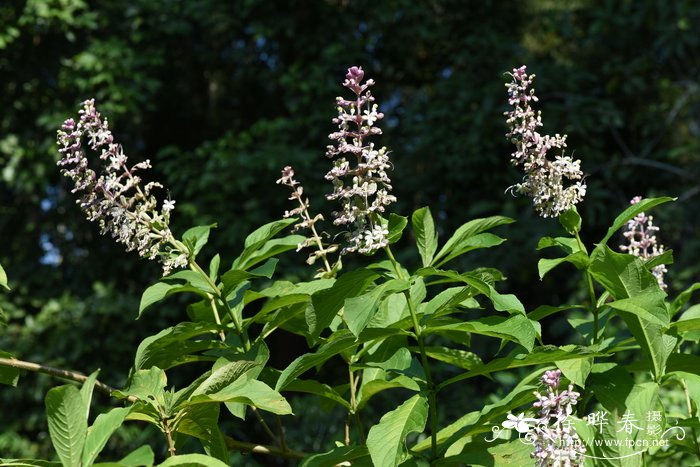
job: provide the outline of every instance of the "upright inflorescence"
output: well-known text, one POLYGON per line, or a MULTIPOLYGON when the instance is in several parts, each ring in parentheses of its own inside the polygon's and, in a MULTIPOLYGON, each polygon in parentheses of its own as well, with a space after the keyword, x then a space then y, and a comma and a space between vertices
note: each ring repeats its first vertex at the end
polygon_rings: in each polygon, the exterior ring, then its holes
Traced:
POLYGON ((365 254, 370 254, 388 245, 388 231, 382 222, 380 215, 390 203, 395 202, 396 198, 390 194, 392 187, 387 172, 390 165, 387 147, 376 149, 374 143, 367 143, 368 138, 382 133, 375 123, 383 118, 369 90, 375 81, 368 79, 363 85, 364 73, 361 67, 350 67, 343 85, 355 94, 355 98, 349 101, 341 97, 336 98, 338 116, 332 120, 340 129, 328 136, 335 143, 327 147, 326 155, 334 160, 334 166, 324 177, 333 182, 334 192, 326 196, 330 200, 337 200, 343 209, 334 213, 334 224, 347 226, 350 230, 347 236, 348 244, 341 253, 357 252, 365 254))
POLYGON ((319 221, 324 220, 323 216, 319 214, 312 216, 309 211, 310 205, 308 198, 303 196, 304 188, 294 177, 295 173, 292 167, 286 166, 282 171, 282 177, 275 182, 291 188, 292 193, 289 199, 298 202, 299 206, 290 211, 286 211, 283 217, 287 218, 297 216, 301 217, 301 221, 294 225, 293 230, 308 229, 312 235, 297 245, 297 252, 306 247, 315 247, 315 250, 310 253, 307 259, 307 264, 312 265, 320 258, 323 262, 324 267, 319 270, 318 277, 332 277, 340 266, 340 261, 333 266, 329 263, 328 255, 338 250, 338 245, 334 244, 326 246, 323 242, 321 237, 316 229, 315 224, 319 221))
MULTIPOLYGON (((653 216, 648 216, 643 211, 627 222, 626 230, 623 234, 630 244, 626 245, 620 245, 621 250, 645 260, 645 261, 664 253, 664 246, 657 243, 656 232, 660 231, 658 226, 653 225, 653 216)), ((652 272, 662 290, 667 288, 664 279, 664 275, 667 271, 666 267, 663 263, 652 268, 652 272)), ((630 204, 635 204, 641 201, 641 196, 636 196, 630 202, 630 204)))
POLYGON ((545 372, 540 381, 546 386, 546 393, 534 392, 537 399, 533 406, 539 409, 537 423, 532 434, 535 450, 532 455, 538 467, 553 466, 569 467, 582 466, 584 462, 585 447, 568 419, 579 399, 580 393, 573 391, 573 385, 569 385, 567 390, 559 392, 561 370, 553 370, 545 372))
POLYGON ((553 161, 547 158, 547 153, 553 149, 563 150, 566 146, 566 135, 542 135, 536 130, 542 126, 541 112, 533 109, 530 103, 539 101, 530 87, 535 77, 526 73, 526 66, 512 70, 512 82, 507 84, 509 103, 515 109, 505 113, 510 130, 507 136, 516 147, 516 151, 512 153, 511 162, 516 166, 522 167, 525 173, 522 183, 510 187, 518 193, 531 197, 537 211, 544 217, 555 217, 582 201, 586 191, 579 160, 573 160, 570 156, 556 155, 553 161), (572 181, 569 185, 565 187, 565 181, 572 181))
POLYGON ((152 166, 148 160, 129 166, 121 145, 115 143, 106 118, 103 121, 92 100, 84 101, 77 124, 73 119, 66 120, 58 132, 57 139, 62 157, 57 164, 62 167, 61 173, 71 179, 74 184, 73 193, 79 193, 78 203, 90 221, 97 221, 103 235, 108 233, 117 241, 126 245, 127 251, 136 250, 143 257, 160 260, 165 276, 174 268, 186 266, 188 261, 187 252, 178 246, 169 228, 170 214, 174 208, 175 200, 165 200, 159 211, 156 199, 152 194, 153 188, 162 187, 158 182, 149 182, 144 187, 137 173, 152 166), (84 152, 83 138, 87 136, 87 146, 94 151, 100 151, 99 159, 105 162, 99 175, 89 167, 89 161, 84 152))

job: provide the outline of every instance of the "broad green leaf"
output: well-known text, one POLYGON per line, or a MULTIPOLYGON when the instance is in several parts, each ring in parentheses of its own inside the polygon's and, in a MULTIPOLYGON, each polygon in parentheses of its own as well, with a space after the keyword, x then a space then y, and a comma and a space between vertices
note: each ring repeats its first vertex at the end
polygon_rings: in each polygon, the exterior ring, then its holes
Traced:
POLYGON ((125 407, 121 408, 113 408, 108 412, 100 414, 97 416, 93 425, 88 430, 82 457, 82 466, 88 466, 95 462, 96 458, 105 446, 107 442, 112 435, 122 424, 131 409, 130 407, 125 407))
POLYGON ((5 271, 2 266, 1 264, 0 266, 0 287, 1 287, 9 291, 10 289, 8 283, 8 279, 5 271))
POLYGON ((581 251, 580 246, 578 242, 575 238, 569 237, 542 237, 538 242, 536 249, 539 250, 552 247, 557 247, 563 250, 568 255, 577 252, 581 251))
POLYGON ((477 465, 490 466, 503 466, 507 465, 524 466, 528 466, 533 464, 532 456, 533 446, 519 438, 510 441, 506 440, 498 440, 489 443, 482 438, 477 438, 477 440, 467 443, 465 447, 461 450, 460 454, 448 456, 435 462, 435 466, 477 465))
POLYGON ((420 306, 420 310, 424 315, 429 316, 434 314, 439 316, 443 314, 442 311, 451 308, 457 309, 462 303, 473 295, 473 289, 467 286, 462 287, 452 287, 442 291, 428 302, 420 306))
POLYGON ((130 378, 127 387, 120 391, 115 391, 113 394, 118 397, 122 397, 133 396, 142 401, 147 401, 153 397, 158 398, 163 392, 167 384, 167 378, 165 373, 161 368, 153 367, 147 370, 137 370, 130 378))
POLYGON ((400 388, 418 392, 420 387, 416 380, 410 377, 402 375, 391 379, 374 379, 370 381, 363 381, 363 382, 357 397, 357 411, 361 410, 369 401, 372 397, 380 392, 390 389, 400 388))
POLYGON ((223 436, 220 431, 218 425, 220 406, 219 404, 200 404, 186 407, 182 416, 176 426, 177 432, 194 437, 200 440, 210 456, 222 461, 228 462, 229 458, 229 454, 224 441, 223 436))
POLYGON ((694 318, 688 319, 680 320, 671 324, 670 330, 679 334, 684 334, 693 331, 700 331, 700 318, 694 318))
POLYGON ((170 284, 163 282, 158 282, 145 290, 141 298, 137 319, 140 318, 144 311, 149 307, 170 295, 177 293, 191 292, 206 298, 206 293, 196 287, 178 284, 170 284))
POLYGON ((269 240, 263 244, 260 248, 251 254, 244 263, 238 265, 239 269, 248 270, 261 262, 278 255, 284 252, 296 249, 300 243, 304 241, 306 237, 299 235, 290 235, 282 238, 269 240))
MULTIPOLYGON (((20 369, 11 366, 0 365, 0 384, 8 385, 15 387, 19 379, 20 369)), ((11 360, 15 357, 13 355, 7 352, 0 350, 0 357, 11 360)))
POLYGON ((573 207, 564 212, 559 215, 559 221, 562 226, 569 234, 573 235, 580 231, 582 223, 581 218, 577 211, 575 205, 573 207))
POLYGON ((353 466, 360 465, 358 461, 369 456, 369 452, 365 446, 339 446, 330 451, 324 453, 311 455, 303 460, 299 467, 327 467, 339 465, 347 465, 351 460, 353 466))
POLYGON ((477 376, 486 375, 498 371, 522 367, 537 365, 551 364, 571 359, 590 358, 594 357, 605 356, 605 353, 594 351, 587 347, 571 345, 560 347, 549 345, 534 348, 530 353, 522 353, 522 351, 515 350, 505 357, 497 358, 481 366, 477 366, 465 373, 454 377, 440 383, 439 387, 441 388, 454 383, 477 376))
POLYGON ((561 264, 567 262, 573 265, 580 270, 584 270, 589 266, 590 262, 589 258, 583 251, 578 251, 565 257, 553 259, 540 259, 538 262, 538 273, 541 280, 550 271, 561 264))
MULTIPOLYGON (((483 365, 483 362, 479 356, 475 353, 454 348, 442 347, 425 347, 425 349, 427 356, 436 360, 441 361, 460 368, 468 370, 473 368, 479 365, 483 365)), ((416 352, 420 349, 410 349, 416 352)))
POLYGON ((253 406, 259 409, 280 415, 285 415, 292 414, 292 408, 280 393, 261 381, 253 379, 240 378, 220 391, 210 394, 203 394, 192 397, 187 404, 191 406, 199 404, 204 404, 226 402, 237 402, 253 406))
POLYGON ((87 419, 83 399, 78 389, 70 384, 49 389, 45 399, 49 432, 53 446, 60 460, 64 467, 80 467, 82 454, 85 443, 87 428, 87 419))
POLYGON ((499 245, 505 242, 505 239, 497 235, 487 232, 482 232, 466 239, 460 243, 459 248, 455 248, 446 256, 440 260, 439 264, 441 265, 469 252, 478 249, 491 248, 499 245))
POLYGON ((252 265, 252 259, 259 250, 272 238, 288 226, 297 222, 297 218, 289 218, 276 221, 263 225, 251 233, 246 239, 244 243, 244 249, 240 256, 233 262, 231 269, 245 269, 252 265))
POLYGON ((183 243, 189 247, 193 257, 195 257, 200 252, 202 247, 207 243, 209 235, 211 229, 216 227, 216 224, 212 224, 207 226, 198 226, 188 229, 183 235, 183 243))
POLYGON ((85 417, 87 419, 89 415, 94 388, 100 370, 98 369, 90 375, 86 381, 83 384, 80 390, 81 396, 86 409, 85 417))
POLYGON ((412 225, 419 253, 421 257, 423 266, 428 267, 432 261, 438 246, 437 232, 431 212, 428 207, 424 207, 415 211, 412 216, 412 225))
POLYGON ((399 279, 392 279, 379 285, 367 293, 345 299, 343 317, 349 329, 357 336, 363 331, 373 317, 377 310, 380 302, 386 295, 410 289, 410 282, 399 279))
POLYGON ((679 371, 691 373, 698 375, 700 375, 700 356, 680 353, 673 353, 668 360, 668 365, 669 371, 679 371))
POLYGON ((389 244, 393 244, 397 242, 401 239, 403 231, 407 225, 408 222, 406 217, 391 213, 388 220, 387 227, 388 232, 387 239, 389 244))
POLYGON ((165 329, 157 334, 146 338, 139 345, 136 352, 134 365, 135 369, 148 368, 155 366, 163 369, 167 369, 191 361, 214 360, 214 357, 206 357, 194 354, 207 350, 225 348, 225 344, 220 341, 217 336, 219 328, 215 323, 197 322, 198 323, 184 322, 175 326, 165 329))
POLYGON ((218 392, 235 381, 251 369, 257 365, 255 362, 244 360, 226 363, 214 371, 203 381, 199 385, 191 394, 192 397, 201 394, 210 394, 218 392))
POLYGON ((410 433, 423 431, 427 420, 428 412, 428 403, 424 395, 416 394, 394 410, 385 414, 378 423, 369 430, 366 444, 375 467, 393 467, 402 463, 407 457, 405 445, 406 438, 410 433))
POLYGON ((515 342, 523 346, 528 350, 532 350, 534 346, 534 342, 537 335, 537 330, 531 321, 523 315, 518 314, 507 317, 499 316, 490 316, 471 321, 442 325, 431 325, 425 328, 423 334, 440 334, 460 332, 472 333, 490 336, 515 342))
POLYGON ((473 236, 501 225, 509 224, 515 222, 512 219, 501 216, 493 216, 486 218, 473 220, 466 223, 457 229, 453 235, 445 244, 432 261, 433 265, 438 266, 444 263, 443 259, 449 255, 454 251, 459 251, 469 239, 473 236))
POLYGON ((201 295, 215 293, 215 291, 208 280, 208 276, 204 276, 198 272, 191 270, 180 270, 164 278, 165 281, 180 280, 185 282, 180 286, 190 286, 199 290, 201 295))
POLYGON ((674 198, 666 197, 659 198, 654 198, 644 199, 637 203, 631 205, 616 217, 612 225, 608 230, 605 236, 598 244, 596 249, 601 248, 606 245, 608 240, 631 219, 635 217, 638 213, 644 212, 658 205, 675 200, 674 198))
POLYGON ((593 358, 582 358, 580 359, 572 359, 555 362, 556 365, 566 378, 567 378, 572 382, 582 388, 586 387, 585 383, 590 373, 593 366, 593 358))
POLYGON ((212 281, 215 281, 218 276, 220 264, 220 256, 221 255, 217 254, 210 260, 209 267, 209 276, 212 281))
POLYGON ((334 389, 327 385, 314 380, 302 380, 298 378, 286 385, 285 390, 293 392, 301 392, 316 395, 333 401, 349 410, 351 409, 350 404, 337 392, 334 389))
POLYGON ((154 463, 154 454, 151 447, 147 445, 145 445, 138 448, 117 462, 125 467, 151 467, 154 463))
POLYGON ((546 305, 543 305, 538 307, 527 315, 528 318, 533 321, 538 321, 558 312, 576 309, 586 309, 586 307, 579 305, 567 305, 559 306, 555 307, 546 305))
POLYGON ((379 273, 366 269, 358 269, 342 275, 336 281, 330 288, 321 290, 312 295, 312 302, 313 306, 309 311, 311 312, 306 316, 310 334, 317 338, 323 330, 328 327, 341 309, 345 303, 346 299, 360 295, 367 287, 372 282, 379 277, 379 273))
POLYGON ((177 466, 188 467, 229 467, 228 464, 206 455, 200 454, 186 454, 184 455, 179 455, 168 458, 165 462, 161 463, 158 467, 173 467, 177 466))

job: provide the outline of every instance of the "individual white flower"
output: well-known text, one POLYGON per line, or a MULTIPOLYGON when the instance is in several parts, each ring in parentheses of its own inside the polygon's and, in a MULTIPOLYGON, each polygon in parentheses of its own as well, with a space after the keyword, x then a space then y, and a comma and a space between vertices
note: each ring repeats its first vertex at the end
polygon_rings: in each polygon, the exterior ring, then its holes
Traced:
POLYGON ((524 413, 520 413, 517 417, 508 412, 507 416, 507 420, 502 423, 502 426, 507 429, 514 429, 520 433, 524 434, 529 432, 534 425, 530 425, 530 423, 536 424, 538 420, 534 418, 530 418, 524 417, 524 413))

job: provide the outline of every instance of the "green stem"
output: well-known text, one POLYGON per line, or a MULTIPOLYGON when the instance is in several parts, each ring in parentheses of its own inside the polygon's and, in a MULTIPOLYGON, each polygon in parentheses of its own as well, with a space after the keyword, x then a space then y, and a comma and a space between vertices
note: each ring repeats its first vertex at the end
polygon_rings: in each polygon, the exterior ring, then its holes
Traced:
MULTIPOLYGON (((405 290, 404 295, 407 302, 420 352, 421 361, 426 373, 426 379, 428 390, 429 418, 431 433, 431 460, 437 459, 437 388, 433 380, 431 372, 430 365, 425 347, 424 338, 422 334, 422 328, 418 320, 418 314, 410 294, 410 290, 405 290)), ((385 250, 396 272, 398 278, 406 280, 410 279, 403 270, 393 255, 388 245, 385 250)))
MULTIPOLYGON (((361 442, 364 444, 366 441, 364 428, 357 410, 357 401, 356 397, 358 382, 360 377, 356 378, 349 362, 348 364, 349 379, 350 399, 350 414, 353 418, 359 434, 361 442)), ((349 432, 346 428, 346 441, 349 441, 349 432)))
MULTIPOLYGON (((585 274, 590 303, 590 308, 593 315, 593 330, 592 343, 596 343, 599 342, 599 310, 597 305, 597 301, 591 273, 587 268, 585 274)), ((577 230, 574 234, 581 252, 587 252, 577 230)))
MULTIPOLYGON (((696 417, 693 409, 691 400, 689 394, 687 384, 685 379, 681 379, 681 382, 685 395, 688 412, 691 419, 695 419, 696 417)), ((698 444, 698 440, 697 433, 695 427, 691 427, 691 430, 693 438, 693 442, 696 454, 699 460, 700 458, 700 445, 698 444)))

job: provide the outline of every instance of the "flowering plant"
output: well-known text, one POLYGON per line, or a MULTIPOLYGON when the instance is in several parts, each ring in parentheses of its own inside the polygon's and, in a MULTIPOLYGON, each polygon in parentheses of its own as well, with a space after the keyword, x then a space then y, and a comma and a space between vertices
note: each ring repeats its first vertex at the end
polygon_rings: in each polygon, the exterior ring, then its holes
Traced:
MULTIPOLYGON (((556 248, 563 256, 539 260, 540 280, 558 266, 579 269, 586 297, 581 304, 553 304, 528 309, 515 295, 498 292, 504 277, 498 269, 483 267, 457 272, 458 258, 475 250, 496 247, 505 240, 491 231, 515 222, 501 215, 469 220, 442 242, 429 207, 415 209, 410 219, 418 267, 400 263, 391 251, 409 224, 409 218, 386 212, 393 201, 389 151, 368 140, 381 133, 377 123, 383 118, 361 67, 350 67, 342 85, 355 96, 336 100, 338 114, 326 155, 334 162, 326 177, 334 186, 327 198, 341 205, 333 215, 344 245, 332 243, 320 226, 325 216, 314 214, 293 169, 286 166, 278 183, 291 190, 292 210, 249 234, 239 255, 226 268, 217 254, 201 266, 201 253, 213 226, 191 227, 179 240, 169 228, 175 200, 156 201, 153 182, 144 184, 140 174, 151 165, 146 161, 129 167, 126 156, 91 99, 83 103, 78 122, 69 118, 58 133, 61 172, 69 178, 88 219, 139 255, 162 264, 164 277, 144 290, 137 313, 153 312, 174 294, 188 300, 182 322, 146 338, 136 349, 130 378, 122 388, 109 387, 92 375, 26 362, 4 352, 0 360, 0 382, 16 384, 20 370, 37 371, 79 382, 52 388, 46 396, 48 429, 59 462, 2 458, 3 465, 92 466, 116 429, 124 423, 150 424, 163 436, 161 446, 145 445, 108 465, 125 466, 222 466, 241 461, 237 453, 279 457, 303 465, 500 465, 579 466, 597 459, 616 459, 639 455, 651 463, 670 455, 685 460, 700 454, 695 430, 700 382, 691 352, 698 321, 692 307, 683 312, 697 283, 669 302, 662 277, 672 253, 657 245, 651 218, 644 213, 671 198, 636 199, 613 221, 608 233, 589 250, 581 237, 583 222, 576 208, 586 193, 580 161, 564 155, 548 157, 551 150, 565 148, 565 136, 540 135, 541 116, 530 107, 537 99, 525 67, 513 69, 508 87, 508 136, 517 147, 510 160, 526 172, 514 191, 530 196, 539 215, 559 218, 562 236, 541 238, 537 249, 556 248), (300 411, 299 394, 337 406, 344 415, 329 427, 329 436, 308 449, 290 445, 285 429, 300 411), (455 417, 450 395, 481 378, 491 378, 508 370, 520 378, 494 402, 455 417), (279 254, 308 247, 307 264, 322 264, 314 280, 289 282, 277 269, 279 254), (301 336, 310 348, 283 368, 273 367, 268 342, 272 334, 301 336), (682 386, 687 402, 687 411, 630 425, 632 410, 665 413, 664 397, 682 386), (626 438, 663 440, 673 422, 689 427, 689 443, 677 436, 670 445, 627 452, 626 438), (574 344, 553 346, 542 322, 554 314, 568 314, 574 344), (586 425, 584 413, 598 409, 625 416, 625 429, 604 431, 601 417, 586 425), (113 396, 115 407, 89 422, 90 400, 95 389, 113 396), (530 443, 482 435, 501 419, 503 428, 529 436, 530 443), (366 266, 343 271, 337 254, 374 256, 366 266), (250 439, 230 426, 254 422, 270 439, 250 439), (606 245, 626 225, 629 244, 619 254, 606 245), (494 355, 471 342, 475 335, 493 341, 500 349, 494 355), (183 381, 182 374, 168 382, 175 368, 186 365, 199 376, 183 381), (99 151, 97 171, 86 150, 99 151), (608 434, 622 443, 600 444, 608 434), (296 234, 283 234, 292 225, 296 234)), ((0 267, 0 287, 9 288, 5 273, 0 267)))

